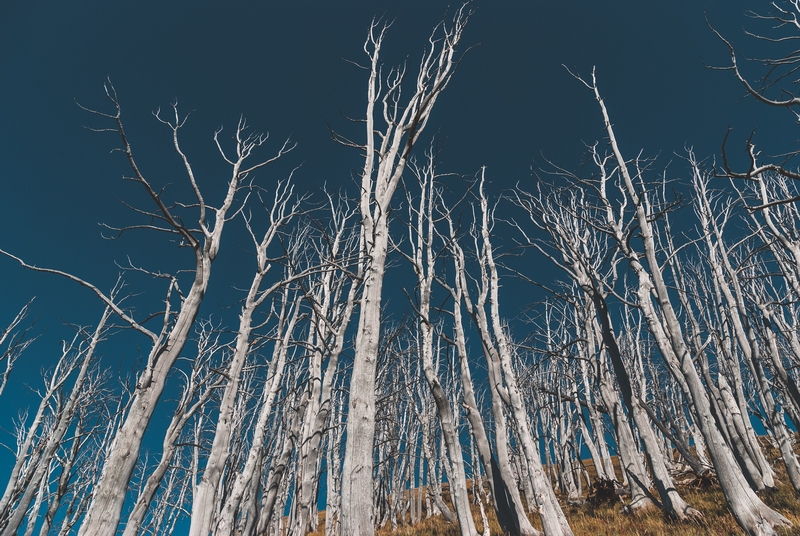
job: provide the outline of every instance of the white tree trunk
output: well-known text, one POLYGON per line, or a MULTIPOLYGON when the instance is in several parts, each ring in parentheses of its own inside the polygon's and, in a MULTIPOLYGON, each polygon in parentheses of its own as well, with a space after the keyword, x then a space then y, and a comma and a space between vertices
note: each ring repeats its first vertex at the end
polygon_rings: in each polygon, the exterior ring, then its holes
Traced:
MULTIPOLYGON (((534 443, 527 412, 512 365, 511 350, 499 312, 499 278, 490 237, 489 210, 488 201, 483 192, 483 170, 479 190, 481 209, 481 220, 479 232, 481 237, 483 274, 484 287, 489 294, 491 327, 496 343, 496 349, 493 344, 489 349, 502 373, 502 380, 505 384, 506 393, 502 393, 505 403, 509 405, 515 421, 520 443, 530 469, 537 504, 545 535, 550 536, 572 536, 572 531, 568 524, 555 495, 544 474, 539 448, 534 443)), ((478 307, 479 330, 486 333, 481 335, 485 346, 489 341, 489 330, 485 320, 483 307, 478 307)), ((495 386, 500 394, 500 382, 495 386)))
POLYGON ((213 227, 207 220, 206 213, 207 207, 196 182, 193 170, 178 142, 178 133, 184 122, 178 115, 176 105, 174 124, 155 116, 172 130, 174 148, 180 157, 195 195, 199 230, 194 231, 184 225, 180 217, 176 217, 162 199, 160 193, 150 185, 138 167, 122 125, 120 105, 112 88, 107 87, 106 91, 116 110, 116 115, 93 112, 113 120, 122 142, 122 149, 134 174, 133 180, 142 186, 156 207, 152 212, 143 212, 159 222, 164 222, 165 227, 159 229, 175 234, 191 248, 195 256, 194 277, 191 288, 182 300, 178 311, 170 311, 170 297, 177 284, 177 279, 172 277, 161 333, 155 334, 134 320, 95 287, 74 276, 54 270, 42 270, 68 277, 91 289, 119 316, 132 327, 150 338, 152 345, 145 370, 139 374, 128 411, 105 460, 101 476, 94 490, 88 510, 78 532, 79 536, 113 536, 117 531, 130 480, 137 461, 143 437, 163 391, 169 373, 187 341, 208 287, 212 263, 218 256, 223 230, 243 177, 277 159, 289 149, 285 143, 276 156, 249 167, 243 165, 255 149, 263 144, 267 137, 242 134, 246 127, 242 119, 235 134, 236 158, 231 159, 226 156, 215 135, 215 140, 222 155, 232 168, 223 202, 215 211, 213 227))
POLYGON ((268 422, 277 396, 283 386, 282 382, 290 349, 290 340, 299 317, 301 295, 291 296, 292 290, 288 286, 283 289, 280 318, 269 370, 269 378, 263 389, 261 405, 253 434, 252 442, 244 466, 238 474, 229 476, 234 481, 229 495, 226 499, 213 528, 214 534, 218 536, 228 536, 234 533, 237 513, 251 478, 259 478, 260 472, 256 470, 260 465, 263 450, 268 431, 268 422))
POLYGON ((403 80, 403 71, 388 81, 383 96, 381 90, 379 54, 386 26, 375 35, 376 24, 372 27, 365 48, 368 52, 371 66, 368 90, 366 121, 365 165, 362 175, 360 205, 363 271, 364 284, 361 299, 351 380, 345 455, 343 464, 341 532, 350 536, 373 535, 375 521, 372 510, 373 444, 375 429, 375 377, 381 325, 381 301, 388 242, 388 221, 391 202, 414 146, 426 125, 436 99, 450 81, 455 65, 455 49, 470 14, 463 5, 457 12, 450 28, 440 24, 444 37, 439 41, 431 40, 432 49, 425 54, 421 63, 415 92, 404 108, 400 107, 400 90, 403 80), (375 123, 376 107, 382 100, 386 104, 382 115, 386 126, 385 132, 378 132, 375 123))
POLYGON ((605 126, 622 180, 622 187, 634 206, 649 271, 640 262, 638 254, 630 250, 625 235, 616 236, 618 244, 625 254, 640 284, 636 290, 639 306, 662 354, 674 372, 684 379, 696 409, 695 413, 728 504, 739 525, 750 535, 773 534, 776 526, 792 526, 789 520, 763 503, 747 483, 714 420, 708 395, 695 367, 683 337, 682 329, 669 297, 668 289, 659 268, 652 228, 652 222, 644 209, 644 205, 628 171, 626 163, 620 152, 607 111, 594 81, 589 86, 593 91, 602 111, 605 126), (660 315, 656 313, 653 297, 660 308, 660 315))
MULTIPOLYGON (((288 182, 278 186, 274 204, 270 212, 270 224, 261 241, 255 243, 256 255, 256 269, 239 316, 239 324, 233 354, 227 372, 227 382, 221 399, 211 450, 206 461, 201 481, 192 497, 190 536, 206 536, 210 533, 217 504, 217 496, 223 472, 228 461, 234 425, 234 410, 239 393, 242 371, 250 354, 252 339, 252 325, 253 315, 269 296, 280 286, 291 284, 288 280, 281 281, 265 289, 261 289, 265 277, 272 267, 268 259, 268 249, 279 232, 289 222, 296 211, 288 204, 292 194, 292 189, 288 182)), ((299 274, 289 273, 286 279, 297 279, 299 274)), ((295 240, 302 239, 303 233, 297 233, 295 240)))

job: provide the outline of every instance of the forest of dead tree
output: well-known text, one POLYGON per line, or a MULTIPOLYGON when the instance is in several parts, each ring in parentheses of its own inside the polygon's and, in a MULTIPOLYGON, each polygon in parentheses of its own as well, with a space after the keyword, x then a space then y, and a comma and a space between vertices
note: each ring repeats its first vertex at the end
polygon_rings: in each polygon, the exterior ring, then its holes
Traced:
MULTIPOLYGON (((333 140, 364 158, 355 189, 310 196, 288 177, 274 177, 270 169, 296 147, 269 139, 241 120, 232 131, 216 131, 213 142, 229 170, 223 190, 203 191, 181 137, 187 118, 178 107, 156 114, 157 127, 169 130, 190 198, 173 198, 140 167, 125 125, 124 104, 108 81, 105 105, 85 108, 94 129, 113 133, 126 165, 125 177, 144 193, 144 202, 130 203, 130 224, 104 228, 107 234, 148 233, 181 249, 189 262, 173 274, 153 260, 128 259, 114 288, 102 288, 74 274, 2 251, 3 260, 83 288, 97 306, 97 323, 77 327, 39 380, 24 379, 37 393, 38 405, 21 409, 3 441, 14 454, 13 466, 2 468, 0 535, 268 535, 477 534, 544 535, 599 534, 610 523, 629 533, 729 533, 765 535, 795 531, 800 523, 800 464, 796 444, 800 413, 800 176, 789 155, 767 160, 752 137, 742 146, 724 139, 721 155, 696 155, 688 149, 667 172, 659 161, 620 144, 598 73, 569 73, 597 108, 598 141, 587 145, 584 164, 553 162, 512 191, 492 192, 486 168, 465 180, 437 168, 440 148, 425 129, 468 47, 462 37, 473 14, 467 3, 436 27, 418 63, 385 67, 380 58, 389 23, 373 22, 363 47, 367 90, 358 139, 332 131, 333 140), (216 279, 213 266, 230 231, 249 235, 251 279, 245 284, 216 279), (242 294, 234 324, 222 325, 202 309, 210 285, 237 286, 242 294), (99 355, 124 333, 142 355, 137 369, 127 377, 99 355), (511 288, 543 297, 521 319, 502 302, 511 288), (150 311, 135 306, 139 290, 125 281, 147 279, 161 304, 150 311), (408 280, 406 295, 387 304, 383 280, 390 270, 408 280), (558 280, 541 281, 536 266, 547 264, 559 272, 558 280)), ((769 30, 751 37, 776 45, 774 57, 750 62, 710 25, 727 57, 725 80, 765 106, 800 113, 797 73, 800 53, 784 46, 800 38, 800 1, 770 4, 754 18, 769 30), (740 69, 743 61, 761 73, 750 79, 740 69)), ((0 330, 0 406, 14 407, 6 391, 35 336, 33 300, 0 330)))

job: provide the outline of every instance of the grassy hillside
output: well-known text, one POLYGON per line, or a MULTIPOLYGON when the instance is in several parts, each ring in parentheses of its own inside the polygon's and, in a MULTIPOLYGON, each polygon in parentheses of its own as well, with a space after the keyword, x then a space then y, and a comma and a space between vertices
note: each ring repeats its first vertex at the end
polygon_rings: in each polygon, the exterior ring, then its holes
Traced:
MULTIPOLYGON (((733 535, 742 533, 726 506, 724 497, 718 484, 714 481, 703 481, 685 476, 676 478, 678 490, 688 503, 703 513, 703 518, 697 522, 676 523, 665 520, 657 508, 634 514, 625 513, 621 502, 596 504, 584 490, 585 503, 578 505, 567 504, 566 499, 560 496, 562 507, 576 536, 706 536, 733 535)), ((778 484, 777 489, 763 493, 762 497, 768 505, 780 512, 792 521, 795 527, 778 533, 800 536, 800 501, 785 476, 783 464, 777 457, 777 453, 768 448, 768 455, 773 462, 778 484)), ((446 523, 440 516, 424 519, 415 525, 400 526, 393 531, 389 523, 376 533, 381 536, 459 536, 458 525, 446 523)), ((492 509, 488 507, 486 511, 492 536, 502 534, 492 509)), ((473 504, 473 514, 478 530, 482 531, 483 527, 478 506, 473 504)), ((324 512, 323 519, 315 535, 324 536, 324 512)), ((534 526, 541 528, 537 515, 530 515, 534 526)), ((587 469, 592 473, 591 461, 587 461, 587 469)), ((445 501, 449 502, 445 484, 445 501)))

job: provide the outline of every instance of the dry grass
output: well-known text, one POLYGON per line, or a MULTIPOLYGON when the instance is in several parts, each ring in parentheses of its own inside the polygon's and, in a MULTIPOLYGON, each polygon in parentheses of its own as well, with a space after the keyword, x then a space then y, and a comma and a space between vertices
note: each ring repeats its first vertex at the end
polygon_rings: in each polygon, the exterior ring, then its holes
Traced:
MULTIPOLYGON (((742 534, 741 530, 728 510, 721 490, 717 483, 703 489, 689 483, 678 485, 678 490, 687 502, 703 514, 703 518, 697 522, 672 522, 665 520, 660 511, 656 508, 634 514, 624 513, 620 504, 596 506, 587 503, 579 506, 569 505, 562 501, 562 507, 576 536, 716 536, 742 534)), ((785 476, 783 464, 778 459, 774 464, 778 481, 777 489, 760 495, 766 504, 780 512, 794 524, 793 529, 779 530, 779 534, 800 536, 800 501, 785 476)), ((401 526, 394 532, 389 524, 375 532, 379 536, 459 536, 458 525, 445 523, 440 517, 425 519, 413 526, 401 526)), ((487 507, 486 511, 492 535, 502 534, 491 507, 487 507)), ((473 515, 478 531, 483 532, 478 507, 473 506, 473 515)), ((324 513, 321 513, 320 529, 314 535, 324 536, 324 513)), ((538 517, 534 515, 531 520, 535 527, 542 529, 538 517)), ((771 459, 777 458, 776 453, 768 452, 771 459)), ((592 475, 591 462, 587 462, 587 468, 592 475)), ((445 484, 445 502, 449 503, 445 484)))
MULTIPOLYGON (((711 536, 743 534, 729 511, 723 494, 718 484, 703 488, 688 483, 677 485, 678 491, 687 502, 704 515, 700 521, 674 522, 665 519, 659 510, 655 508, 634 514, 622 513, 620 506, 609 505, 594 507, 589 504, 578 506, 561 505, 576 535, 603 536, 711 536)), ((779 453, 772 451, 771 447, 765 444, 767 456, 773 461, 778 486, 776 490, 760 494, 766 504, 780 512, 794 524, 793 528, 786 530, 779 530, 779 534, 794 535, 800 536, 800 501, 785 476, 784 466, 779 459, 779 453)), ((591 476, 594 472, 590 460, 586 465, 591 476)))
MULTIPOLYGON (((741 530, 727 509, 724 497, 718 486, 702 489, 691 486, 680 486, 679 490, 684 498, 694 507, 703 513, 703 519, 698 522, 687 522, 679 523, 666 521, 657 508, 634 514, 624 513, 620 505, 606 505, 594 507, 588 504, 579 506, 561 505, 576 536, 714 536, 742 534, 741 530)), ((792 529, 779 531, 779 534, 800 536, 800 503, 791 486, 782 480, 776 491, 762 495, 763 500, 791 520, 794 525, 792 529)), ((400 526, 394 532, 389 525, 376 531, 376 536, 459 536, 459 530, 456 524, 447 524, 440 516, 423 520, 415 525, 400 526)), ((492 509, 486 511, 492 535, 502 534, 492 509)), ((474 506, 473 515, 478 531, 483 532, 478 508, 474 506)), ((321 515, 319 530, 313 536, 324 536, 324 511, 321 515)), ((530 516, 535 527, 542 529, 537 516, 530 516)))
MULTIPOLYGON (((654 508, 634 515, 622 513, 618 506, 606 506, 594 508, 587 506, 565 508, 565 512, 576 535, 608 536, 617 535, 664 536, 669 535, 708 536, 735 534, 741 534, 741 530, 728 510, 722 493, 718 485, 707 489, 701 489, 690 486, 680 486, 679 490, 686 501, 704 514, 703 519, 698 522, 690 522, 676 523, 665 520, 660 511, 654 508)), ((766 493, 761 497, 768 505, 779 511, 793 522, 795 527, 789 530, 779 531, 780 534, 800 535, 800 503, 790 485, 782 483, 776 491, 766 493)))

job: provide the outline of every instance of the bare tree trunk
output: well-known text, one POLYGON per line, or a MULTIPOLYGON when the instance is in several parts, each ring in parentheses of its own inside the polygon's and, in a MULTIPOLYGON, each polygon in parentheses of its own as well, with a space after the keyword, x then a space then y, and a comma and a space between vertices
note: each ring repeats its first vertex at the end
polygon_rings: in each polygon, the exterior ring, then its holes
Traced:
MULTIPOLYGON (((670 519, 684 520, 701 516, 700 512, 691 507, 680 495, 677 490, 664 462, 663 454, 656 437, 650 425, 650 417, 643 407, 641 396, 636 396, 633 392, 629 375, 625 368, 611 325, 611 321, 604 298, 595 290, 594 301, 593 305, 602 324, 602 337, 605 343, 607 351, 612 360, 623 397, 630 416, 635 423, 641 439, 645 447, 645 451, 665 516, 670 519)), ((649 492, 645 487, 645 492, 649 492)))
POLYGON ((556 417, 558 420, 558 450, 560 454, 561 461, 561 465, 560 469, 568 501, 574 501, 580 498, 575 480, 573 476, 573 469, 571 461, 571 454, 569 446, 574 437, 570 415, 565 403, 561 398, 559 385, 559 395, 556 404, 556 417))
POLYGON ((328 433, 326 453, 327 473, 327 491, 325 525, 325 536, 339 536, 340 489, 341 469, 340 456, 343 430, 342 411, 342 395, 333 394, 330 429, 328 433))
POLYGON ((448 478, 452 500, 462 536, 478 536, 469 505, 463 456, 454 413, 440 380, 433 358, 434 346, 434 326, 431 317, 431 299, 432 287, 436 274, 435 263, 438 256, 434 250, 434 240, 436 236, 434 225, 434 209, 439 194, 435 186, 435 155, 432 151, 427 154, 427 163, 424 167, 412 166, 412 170, 417 177, 420 187, 420 197, 416 204, 409 198, 409 227, 412 238, 411 243, 412 252, 406 256, 412 265, 417 276, 417 308, 419 337, 418 350, 421 359, 424 376, 435 402, 444 441, 447 447, 447 456, 449 460, 448 478))
POLYGON ((346 335, 355 305, 358 283, 352 280, 346 287, 346 275, 334 267, 344 266, 351 261, 352 239, 347 234, 347 220, 350 214, 332 207, 334 228, 327 240, 331 249, 321 261, 330 267, 313 284, 316 288, 306 292, 305 298, 312 308, 311 332, 313 339, 310 349, 311 357, 309 384, 311 391, 308 412, 310 418, 304 423, 301 441, 300 485, 294 496, 299 500, 300 516, 294 530, 299 534, 306 534, 316 523, 315 516, 320 463, 323 455, 320 449, 325 433, 324 427, 330 419, 334 379, 337 373, 338 362, 346 341, 346 335), (322 368, 323 359, 327 359, 327 366, 323 375, 322 368))
MULTIPOLYGON (((692 160, 693 174, 693 183, 696 194, 697 213, 703 227, 710 268, 714 279, 715 290, 723 296, 727 306, 728 314, 745 361, 748 365, 757 383, 760 402, 766 411, 780 448, 789 479, 796 491, 800 491, 800 465, 789 441, 783 417, 778 411, 772 392, 772 388, 764 372, 760 348, 750 319, 746 309, 738 272, 733 267, 724 247, 721 227, 714 216, 709 197, 707 180, 702 174, 697 163, 692 160), (729 277, 731 285, 726 281, 725 274, 729 277)), ((760 447, 756 441, 754 447, 761 454, 760 447)), ((727 214, 723 213, 724 220, 721 225, 726 224, 727 214)), ((740 385, 742 378, 737 378, 740 385)))
MULTIPOLYGON (((263 449, 268 430, 268 421, 273 409, 275 400, 282 387, 282 382, 290 349, 290 341, 300 314, 300 301, 302 296, 286 285, 281 299, 279 323, 276 329, 275 344, 269 370, 269 377, 264 387, 261 404, 251 444, 244 467, 234 476, 229 476, 233 481, 230 493, 222 506, 218 517, 214 522, 214 535, 225 536, 233 534, 238 510, 251 478, 258 478, 263 449)), ((305 408, 306 401, 301 407, 305 408)))
POLYGON ((515 421, 520 443, 530 469, 537 504, 545 535, 550 536, 573 535, 552 489, 548 484, 542 467, 539 448, 534 445, 526 408, 520 392, 512 365, 510 344, 500 318, 499 309, 498 283, 499 278, 490 237, 490 221, 488 201, 483 192, 484 174, 483 169, 479 190, 481 210, 481 220, 478 232, 480 237, 481 257, 480 261, 484 288, 490 297, 490 315, 496 347, 491 343, 484 307, 476 307, 479 330, 484 346, 495 362, 495 366, 502 371, 502 381, 499 373, 496 377, 497 383, 493 386, 505 403, 509 405, 515 421), (501 381, 505 383, 505 390, 501 389, 501 381))
MULTIPOLYGON (((721 326, 716 330, 722 334, 716 358, 718 366, 717 383, 713 381, 710 365, 705 349, 705 345, 700 338, 700 325, 692 307, 687 290, 691 284, 684 275, 683 267, 675 256, 670 256, 669 264, 678 283, 678 297, 690 326, 686 338, 686 345, 699 357, 698 361, 701 369, 720 430, 724 434, 729 446, 754 490, 759 491, 774 487, 773 472, 757 442, 747 411, 738 359, 733 355, 732 342, 725 329, 728 321, 721 321, 721 326), (734 383, 732 387, 728 379, 734 383)), ((714 291, 706 293, 716 296, 717 309, 723 309, 722 294, 719 285, 714 285, 714 291)), ((671 250, 676 249, 672 246, 669 224, 669 218, 665 218, 664 234, 671 250)), ((716 252, 710 252, 713 264, 717 264, 716 252)), ((646 206, 648 201, 643 199, 646 206)), ((716 266, 713 271, 720 267, 716 266)))
POLYGON ((456 238, 452 220, 450 223, 451 246, 455 265, 455 286, 449 290, 454 299, 453 308, 455 334, 460 364, 464 398, 469 419, 485 471, 490 482, 494 505, 499 519, 512 518, 523 536, 534 536, 539 534, 527 518, 516 481, 511 470, 507 444, 508 438, 503 411, 503 402, 497 392, 496 383, 501 381, 497 364, 490 354, 488 348, 494 344, 489 340, 484 340, 488 335, 488 327, 483 308, 488 290, 485 286, 479 293, 478 303, 473 303, 468 291, 465 256, 456 238), (497 460, 496 465, 501 474, 495 474, 492 455, 482 419, 475 398, 467 358, 466 339, 461 318, 461 309, 462 299, 468 314, 485 328, 479 330, 487 365, 492 403, 492 412, 495 428, 497 460), (505 493, 497 488, 497 483, 508 492, 514 512, 503 512, 498 509, 498 493, 505 493))
MULTIPOLYGON (((42 499, 43 491, 39 488, 45 484, 51 469, 51 464, 57 451, 61 447, 67 430, 72 426, 82 400, 95 394, 87 392, 86 385, 89 380, 89 369, 94 360, 94 355, 97 345, 103 338, 111 311, 107 306, 94 331, 91 335, 81 332, 76 335, 76 339, 83 336, 87 339, 76 348, 65 343, 62 356, 54 372, 47 392, 43 398, 29 433, 20 452, 4 495, 0 502, 0 521, 4 526, 2 536, 14 536, 28 513, 28 508, 35 498, 38 504, 42 499), (56 404, 58 411, 53 417, 54 423, 41 446, 34 447, 32 442, 40 433, 39 424, 46 410, 51 404, 68 379, 76 369, 77 375, 66 403, 56 404), (13 512, 6 518, 5 514, 11 505, 11 499, 18 488, 16 476, 21 468, 20 462, 27 460, 28 450, 39 451, 35 456, 34 471, 26 478, 27 484, 24 488, 13 512), (77 353, 76 358, 70 355, 73 350, 77 353)), ((31 530, 35 524, 38 508, 34 508, 33 518, 28 522, 31 530)))
MULTIPOLYGON (((263 290, 264 278, 273 266, 267 255, 269 247, 279 232, 297 212, 297 206, 288 205, 294 189, 287 183, 278 186, 273 207, 269 212, 270 224, 261 241, 255 243, 256 255, 256 269, 239 317, 239 326, 230 365, 227 370, 228 381, 225 386, 214 433, 212 446, 204 469, 202 479, 192 498, 190 536, 208 536, 213 525, 212 517, 216 509, 217 494, 224 469, 228 460, 233 431, 234 408, 239 394, 239 389, 243 368, 249 356, 252 342, 252 323, 253 315, 265 300, 280 286, 290 282, 283 280, 263 290)), ((298 279, 298 274, 291 274, 289 279, 298 279)), ((246 220, 246 225, 250 228, 250 223, 246 220)))
POLYGON ((39 536, 47 536, 54 521, 56 515, 68 491, 72 491, 73 499, 80 494, 75 485, 70 486, 70 481, 73 476, 73 471, 79 454, 83 445, 84 433, 84 411, 79 411, 73 434, 73 441, 63 461, 54 496, 50 498, 46 512, 39 531, 39 536))
MULTIPOLYGON (((574 324, 582 330, 577 338, 585 341, 587 359, 598 360, 598 381, 601 393, 614 422, 623 470, 622 477, 631 486, 632 508, 649 506, 653 502, 649 491, 650 479, 642 462, 637 442, 629 425, 629 418, 635 421, 645 448, 666 517, 682 519, 687 515, 698 514, 677 494, 665 465, 661 449, 650 427, 650 418, 639 398, 634 393, 630 375, 622 359, 604 296, 615 285, 619 259, 615 258, 606 266, 603 252, 612 247, 607 241, 618 223, 614 221, 599 222, 607 205, 604 183, 588 186, 597 189, 601 197, 599 210, 586 201, 582 190, 558 189, 548 192, 546 187, 540 187, 539 195, 519 193, 517 197, 517 204, 526 210, 535 224, 550 235, 552 245, 545 249, 534 242, 536 247, 569 275, 585 296, 583 307, 573 306, 575 318, 574 324), (627 412, 626 417, 610 373, 611 365, 627 412), (597 226, 610 232, 597 232, 597 226)), ((588 382, 587 361, 581 360, 584 382, 588 382)), ((576 302, 576 297, 565 297, 566 302, 576 302)), ((643 377, 640 385, 643 393, 646 385, 643 377)), ((587 401, 591 397, 587 388, 587 401)))
POLYGON ((8 382, 9 377, 17 359, 32 342, 36 339, 27 337, 30 326, 20 332, 15 331, 21 322, 28 316, 32 299, 27 304, 22 307, 12 320, 0 334, 0 348, 5 344, 5 349, 0 352, 0 363, 4 363, 4 369, 0 376, 0 394, 1 396, 8 382))
POLYGON ((207 206, 195 180, 193 169, 178 142, 178 132, 186 120, 179 118, 176 106, 174 124, 155 116, 172 130, 174 147, 184 166, 197 201, 190 205, 197 210, 198 230, 185 226, 182 217, 172 214, 177 208, 167 206, 159 193, 146 179, 136 163, 121 120, 121 110, 114 88, 107 84, 106 93, 113 105, 114 113, 110 114, 89 110, 93 114, 112 120, 119 135, 124 153, 133 172, 132 180, 140 184, 156 207, 152 210, 135 210, 151 219, 149 224, 140 227, 171 233, 192 249, 195 259, 194 278, 190 291, 183 296, 178 311, 171 311, 171 298, 179 292, 177 278, 158 274, 170 280, 161 333, 152 332, 123 311, 112 297, 106 296, 95 286, 73 275, 61 271, 33 266, 5 252, 25 267, 66 277, 91 290, 119 317, 137 331, 147 336, 152 344, 145 369, 139 375, 127 413, 104 462, 103 472, 93 492, 89 507, 79 530, 80 536, 112 536, 116 533, 131 477, 137 461, 142 439, 164 388, 168 374, 184 347, 208 287, 211 265, 218 255, 223 229, 243 177, 277 159, 291 148, 286 143, 274 158, 246 167, 245 162, 267 137, 257 135, 243 136, 245 125, 241 121, 235 135, 237 159, 229 159, 217 142, 220 152, 233 169, 222 205, 215 209, 214 225, 209 224, 206 216, 207 206))
MULTIPOLYGON (((603 479, 616 479, 607 443, 605 439, 605 428, 603 422, 602 415, 591 402, 592 398, 589 382, 590 378, 588 365, 587 361, 581 360, 580 364, 583 380, 583 384, 584 396, 587 402, 587 409, 594 434, 594 440, 586 428, 585 422, 581 414, 580 421, 585 435, 587 439, 586 444, 592 456, 598 478, 603 479)), ((575 395, 577 399, 577 385, 575 395)))
POLYGON ((636 292, 645 319, 663 355, 673 371, 684 378, 696 409, 696 415, 729 507, 740 525, 749 535, 774 534, 776 526, 791 526, 791 522, 782 515, 768 507, 750 488, 736 462, 730 449, 719 431, 713 416, 709 399, 695 367, 683 336, 681 326, 670 300, 667 286, 663 279, 656 256, 651 220, 646 212, 639 192, 635 186, 619 149, 604 102, 593 79, 592 84, 586 84, 593 91, 602 111, 606 130, 621 176, 624 190, 634 205, 648 270, 640 263, 638 254, 630 250, 625 236, 617 236, 618 244, 623 250, 638 279, 639 286, 636 292), (654 296, 661 314, 657 314, 652 300, 654 296))
POLYGON ((440 25, 445 35, 440 39, 431 41, 432 49, 425 54, 420 66, 416 90, 404 108, 399 101, 404 69, 389 79, 383 96, 380 75, 379 53, 387 26, 383 26, 375 36, 377 22, 372 25, 366 45, 371 67, 368 88, 366 123, 365 165, 362 175, 360 210, 362 234, 363 287, 356 338, 354 363, 351 375, 346 447, 343 466, 341 532, 350 536, 373 535, 375 521, 372 510, 373 441, 375 430, 375 377, 381 325, 381 297, 388 242, 388 221, 391 201, 413 148, 426 125, 435 101, 451 79, 455 65, 455 47, 459 44, 469 13, 465 5, 458 10, 451 28, 440 25), (383 117, 386 124, 386 132, 378 132, 375 122, 376 107, 381 101, 385 103, 383 117))
POLYGON ((162 444, 162 452, 160 460, 147 479, 126 519, 123 536, 137 536, 140 532, 147 513, 163 479, 172 464, 177 449, 179 437, 191 417, 201 410, 219 385, 210 382, 210 358, 220 349, 209 325, 204 325, 198 341, 198 356, 194 362, 182 394, 166 432, 162 444))
MULTIPOLYGON (((307 393, 303 393, 298 407, 294 409, 280 455, 272 463, 260 514, 263 519, 263 526, 268 526, 276 516, 280 519, 283 515, 283 509, 276 508, 282 487, 290 460, 291 453, 295 446, 302 422, 305 416, 308 403, 307 393)), ((215 534, 233 534, 226 528, 233 525, 227 519, 223 519, 224 525, 220 524, 227 531, 223 533, 215 532, 215 534)))
POLYGON ((633 436, 628 418, 624 412, 612 380, 609 376, 608 364, 601 357, 600 368, 601 366, 600 391, 604 402, 610 413, 616 434, 620 466, 623 473, 627 476, 631 493, 631 502, 627 507, 632 511, 642 510, 653 506, 649 489, 651 482, 644 466, 640 451, 633 436))

